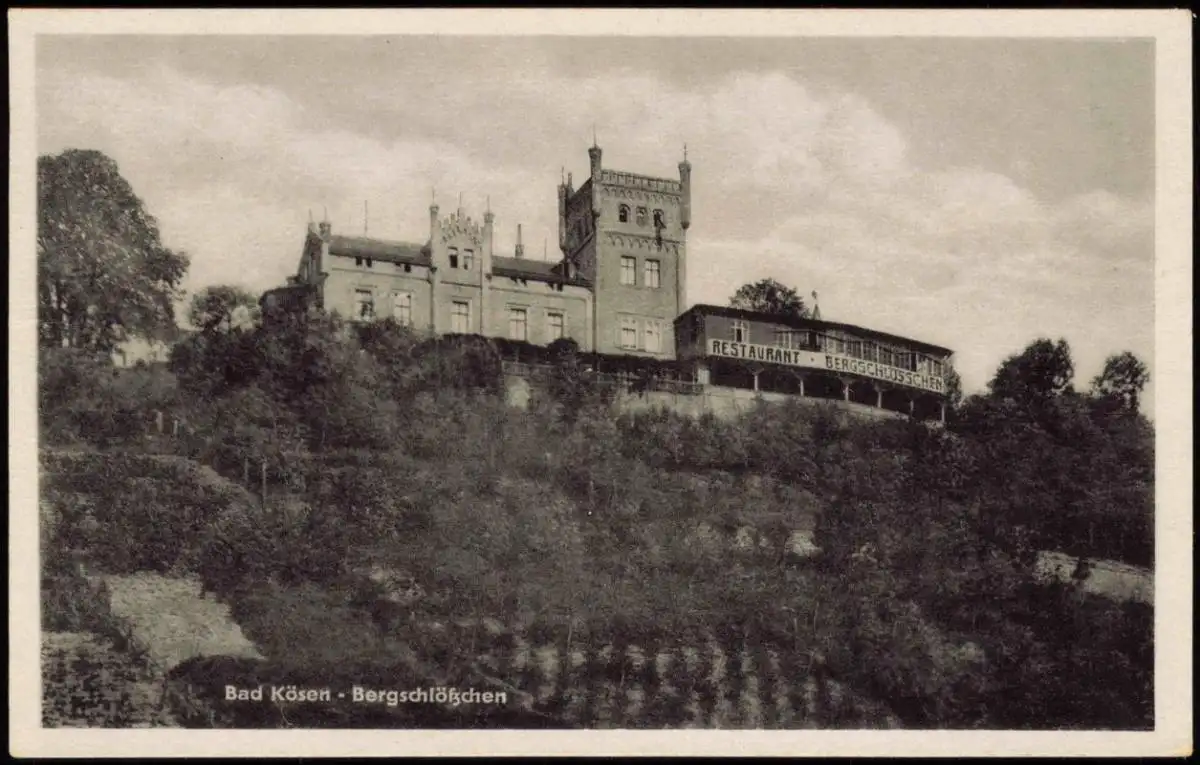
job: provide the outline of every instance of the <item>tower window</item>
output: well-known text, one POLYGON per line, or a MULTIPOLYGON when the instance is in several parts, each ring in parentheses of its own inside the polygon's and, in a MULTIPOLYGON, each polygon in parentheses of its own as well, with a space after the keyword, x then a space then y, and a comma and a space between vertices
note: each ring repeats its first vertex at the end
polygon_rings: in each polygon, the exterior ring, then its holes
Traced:
POLYGON ((647 223, 647 207, 637 207, 637 225, 641 226, 645 226, 647 223))
POLYGON ((374 318, 374 301, 372 291, 368 289, 355 289, 355 317, 360 320, 368 321, 374 318))
POLYGON ((449 264, 450 268, 454 269, 458 268, 458 263, 459 259, 457 247, 450 247, 449 250, 449 264))
POLYGON ((463 251, 462 265, 463 270, 472 270, 473 267, 474 251, 470 249, 467 249, 463 251))
POLYGON ((662 334, 660 322, 655 321, 645 321, 644 338, 645 351, 649 352, 658 353, 662 351, 662 334))
POLYGON ((620 266, 621 266, 620 281, 621 285, 631 286, 636 285, 636 258, 631 256, 622 256, 620 266))
POLYGON ((655 228, 659 228, 660 229, 665 227, 664 211, 660 209, 653 210, 653 219, 655 228))
POLYGON ((509 308, 509 339, 523 341, 528 340, 528 318, 526 308, 509 308))
POLYGON ((748 336, 748 326, 746 322, 738 320, 734 320, 731 325, 731 330, 732 340, 735 342, 747 342, 748 336))
POLYGON ((647 259, 644 264, 644 280, 645 286, 652 288, 660 288, 660 261, 656 260, 647 259))
POLYGON ((452 303, 451 324, 451 331, 455 333, 464 334, 469 332, 470 320, 470 303, 463 301, 455 301, 452 303))
POLYGON ((637 342, 638 329, 636 319, 628 318, 621 318, 619 345, 623 349, 637 349, 637 342))
POLYGON ((628 205, 621 204, 618 209, 618 221, 622 223, 628 222, 629 220, 630 209, 628 205))

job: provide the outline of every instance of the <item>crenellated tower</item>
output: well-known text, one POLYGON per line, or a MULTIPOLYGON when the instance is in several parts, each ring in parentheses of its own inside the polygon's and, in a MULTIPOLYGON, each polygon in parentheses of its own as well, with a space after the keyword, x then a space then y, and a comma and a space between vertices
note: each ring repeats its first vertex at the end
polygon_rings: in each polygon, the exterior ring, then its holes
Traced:
POLYGON ((559 186, 559 240, 565 261, 593 285, 593 346, 602 353, 646 355, 664 359, 674 357, 673 321, 686 307, 686 231, 690 225, 690 192, 691 166, 685 157, 679 165, 679 181, 604 168, 602 149, 595 144, 588 150, 590 174, 577 191, 569 174, 559 186))

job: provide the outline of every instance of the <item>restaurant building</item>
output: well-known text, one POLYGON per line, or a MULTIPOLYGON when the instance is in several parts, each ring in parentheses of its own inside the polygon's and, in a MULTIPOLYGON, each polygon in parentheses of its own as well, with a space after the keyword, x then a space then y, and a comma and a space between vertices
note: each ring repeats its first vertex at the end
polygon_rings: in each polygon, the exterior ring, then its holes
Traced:
POLYGON ((810 398, 831 399, 927 419, 944 420, 948 373, 953 351, 941 346, 857 326, 811 318, 794 317, 698 303, 675 319, 676 353, 682 373, 691 377, 702 395, 729 389, 810 398))

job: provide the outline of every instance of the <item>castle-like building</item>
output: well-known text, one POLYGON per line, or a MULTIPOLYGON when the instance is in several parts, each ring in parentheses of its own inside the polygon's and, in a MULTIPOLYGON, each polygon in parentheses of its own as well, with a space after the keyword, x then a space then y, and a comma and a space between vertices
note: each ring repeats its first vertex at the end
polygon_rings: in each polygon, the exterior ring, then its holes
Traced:
MULTIPOLYGON (((443 217, 436 202, 429 209, 429 241, 419 244, 334 234, 330 223, 310 224, 296 276, 289 278, 290 288, 306 288, 321 309, 360 321, 390 316, 402 324, 431 334, 464 333, 546 344, 563 337, 574 338, 583 351, 671 359, 675 357, 674 321, 685 307, 686 232, 690 222, 690 162, 680 161, 678 181, 604 169, 599 146, 589 148, 590 175, 577 190, 569 174, 558 187, 559 261, 536 260, 525 257, 519 226, 515 252, 501 255, 493 248, 495 217, 489 208, 480 224, 458 209, 443 217)), ((264 303, 284 299, 289 287, 264 294, 264 303)))
POLYGON ((334 234, 328 221, 309 226, 296 275, 289 278, 289 285, 263 294, 264 309, 297 301, 362 322, 388 317, 425 335, 474 334, 546 346, 560 338, 573 338, 583 351, 616 363, 630 356, 673 362, 674 390, 707 399, 772 396, 833 399, 847 404, 927 418, 943 419, 952 350, 925 342, 842 323, 707 305, 688 305, 686 236, 691 222, 691 166, 684 151, 677 180, 604 169, 599 146, 589 148, 590 175, 578 188, 567 174, 558 187, 559 260, 526 259, 519 226, 515 251, 503 255, 494 250, 495 218, 489 207, 480 223, 458 209, 444 216, 435 202, 429 209, 429 239, 422 244, 334 234))

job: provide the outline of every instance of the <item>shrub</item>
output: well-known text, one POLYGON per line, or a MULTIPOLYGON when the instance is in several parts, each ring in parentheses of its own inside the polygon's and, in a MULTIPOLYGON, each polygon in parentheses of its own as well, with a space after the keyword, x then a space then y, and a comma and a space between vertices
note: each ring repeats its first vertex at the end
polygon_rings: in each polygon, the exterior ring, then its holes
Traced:
MULTIPOLYGON (((200 534, 223 509, 233 506, 251 507, 254 503, 248 493, 188 459, 117 452, 61 452, 45 450, 40 453, 46 485, 59 495, 82 495, 87 498, 93 527, 84 530, 77 521, 63 528, 56 545, 78 545, 88 562, 112 574, 144 570, 164 572, 176 567, 190 568, 200 534)), ((71 518, 83 519, 76 511, 71 518)))

